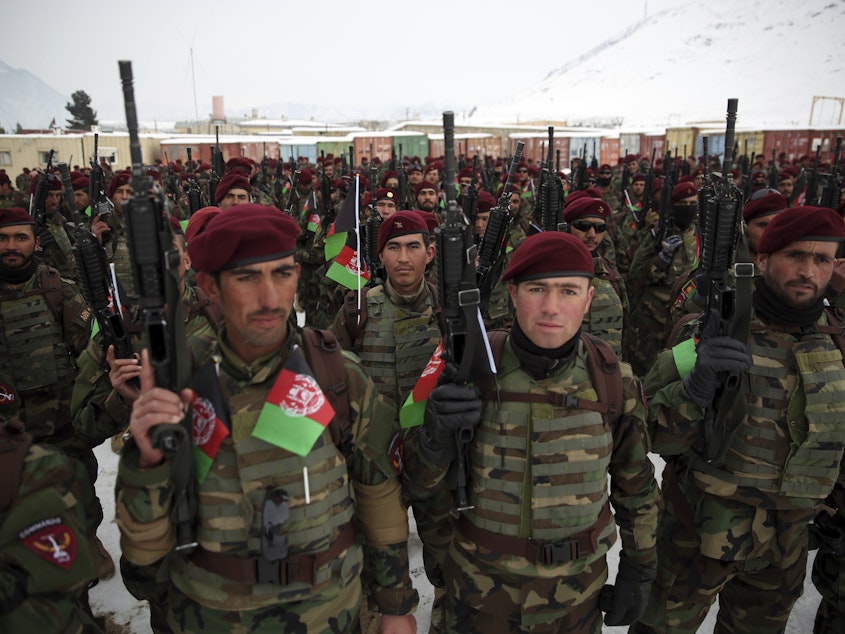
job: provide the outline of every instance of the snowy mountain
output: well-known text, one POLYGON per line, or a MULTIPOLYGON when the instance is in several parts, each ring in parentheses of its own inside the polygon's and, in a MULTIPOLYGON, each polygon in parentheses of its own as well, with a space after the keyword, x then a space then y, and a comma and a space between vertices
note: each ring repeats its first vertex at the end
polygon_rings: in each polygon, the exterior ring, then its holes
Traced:
POLYGON ((25 69, 15 69, 0 61, 0 124, 10 133, 14 131, 18 123, 24 128, 32 128, 47 129, 54 117, 58 126, 65 126, 65 119, 71 117, 64 105, 71 100, 25 69))
MULTIPOLYGON (((808 125, 813 96, 845 97, 845 40, 840 36, 845 26, 845 3, 841 0, 747 0, 741 3, 716 0, 705 3, 694 2, 653 15, 636 23, 550 73, 538 86, 500 103, 478 107, 470 118, 474 122, 513 122, 551 121, 593 125, 677 125, 699 121, 723 121, 727 97, 739 97, 739 125, 808 125)), ((840 109, 832 101, 817 105, 813 123, 836 127, 840 109)))

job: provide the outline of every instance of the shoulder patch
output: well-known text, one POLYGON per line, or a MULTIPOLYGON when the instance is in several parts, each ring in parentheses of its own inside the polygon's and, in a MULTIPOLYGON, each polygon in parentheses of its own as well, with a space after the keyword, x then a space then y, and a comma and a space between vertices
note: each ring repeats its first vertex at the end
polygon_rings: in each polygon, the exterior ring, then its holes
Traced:
POLYGON ((14 405, 17 403, 18 399, 17 395, 12 387, 4 383, 0 383, 0 406, 9 405, 14 405))
POLYGON ((389 461, 396 474, 400 475, 404 469, 404 442, 401 432, 396 432, 388 446, 387 455, 389 461))
POLYGON ((75 560, 77 545, 75 533, 64 523, 60 517, 55 517, 42 520, 30 526, 19 533, 20 538, 26 547, 45 560, 68 570, 75 560))

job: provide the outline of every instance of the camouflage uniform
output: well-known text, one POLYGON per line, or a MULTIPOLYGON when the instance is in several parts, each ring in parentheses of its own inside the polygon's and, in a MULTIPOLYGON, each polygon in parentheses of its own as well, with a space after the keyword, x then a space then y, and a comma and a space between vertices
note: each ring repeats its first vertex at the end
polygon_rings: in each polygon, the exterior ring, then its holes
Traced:
POLYGON ((10 377, 21 399, 20 417, 36 442, 45 442, 59 446, 90 466, 93 456, 88 448, 76 438, 71 424, 70 401, 77 370, 75 360, 88 343, 91 323, 91 312, 74 284, 68 280, 60 278, 58 272, 41 264, 24 285, 14 288, 0 281, 0 375, 10 377), (48 298, 60 294, 61 300, 53 311, 48 298))
MULTIPOLYGON (((486 310, 482 312, 485 328, 491 330, 504 327, 513 320, 513 308, 508 289, 508 284, 499 279, 492 289, 486 310)), ((510 258, 510 254, 506 253, 499 277, 503 275, 509 265, 510 258)))
MULTIPOLYGON (((0 508, 0 632, 57 632, 79 634, 99 633, 103 631, 88 607, 87 588, 97 577, 85 508, 93 490, 86 485, 87 478, 82 464, 62 453, 41 445, 33 444, 26 453, 16 490, 7 492, 12 504, 6 509, 0 508)), ((9 487, 12 483, 6 478, 15 476, 9 467, 15 458, 7 452, 3 458, 6 474, 2 486, 9 487)), ((8 449, 8 442, 4 440, 4 448, 8 449)))
MULTIPOLYGON (((659 500, 651 463, 647 457, 646 414, 639 383, 626 364, 621 364, 623 387, 623 413, 617 422, 609 424, 598 412, 546 404, 508 401, 506 392, 542 394, 556 393, 594 401, 598 398, 590 376, 584 344, 578 341, 571 357, 551 370, 548 377, 537 380, 524 370, 509 336, 499 363, 498 386, 503 396, 501 404, 489 400, 469 448, 469 503, 474 506, 459 519, 444 569, 447 581, 446 620, 448 632, 601 632, 598 593, 607 578, 606 554, 617 538, 609 504, 613 504, 625 554, 631 562, 652 569, 656 564, 655 539, 659 500), (553 563, 502 552, 478 542, 486 541, 466 534, 483 532, 525 544, 551 542, 577 537, 589 544, 573 559, 569 547, 560 548, 570 556, 553 557, 553 563), (608 499, 607 475, 612 476, 608 499)), ((419 472, 412 474, 422 487, 444 487, 448 465, 429 464, 424 458, 419 472)))
MULTIPOLYGON (((397 413, 411 392, 441 340, 435 289, 422 281, 420 291, 412 298, 403 297, 394 291, 388 280, 386 285, 369 289, 366 295, 367 317, 360 349, 355 349, 378 391, 397 407, 397 413)), ((451 537, 452 525, 450 514, 452 503, 450 492, 444 491, 434 497, 416 489, 412 480, 403 477, 403 495, 406 506, 410 505, 413 509, 419 535, 423 545, 423 557, 427 578, 437 588, 445 588, 442 566, 451 537)), ((344 348, 351 349, 352 344, 345 321, 346 316, 341 309, 336 319, 333 330, 344 348)), ((405 446, 414 446, 418 427, 404 429, 405 446)), ((416 469, 417 452, 405 451, 406 468, 416 469)))
POLYGON ((71 241, 66 229, 66 220, 62 214, 57 211, 47 218, 46 227, 39 230, 37 234, 40 238, 40 246, 36 253, 39 261, 59 271, 62 277, 75 282, 78 282, 75 259, 73 255, 71 241))
POLYGON ((324 238, 321 223, 317 227, 316 232, 311 232, 307 228, 312 211, 304 209, 309 196, 305 195, 297 198, 296 213, 296 218, 300 224, 301 232, 297 240, 295 258, 301 269, 299 279, 296 298, 298 309, 305 312, 305 324, 314 327, 318 322, 325 323, 320 317, 318 308, 321 298, 321 280, 325 276, 326 264, 324 249, 324 238))
POLYGON ((151 469, 138 469, 138 450, 131 438, 124 447, 116 486, 117 522, 122 532, 121 545, 125 558, 138 566, 158 565, 169 554, 169 622, 176 632, 347 632, 354 627, 361 598, 360 581, 362 565, 371 582, 369 600, 387 614, 410 614, 418 599, 410 581, 407 554, 407 522, 400 502, 399 483, 387 448, 396 440, 393 409, 382 401, 358 364, 345 356, 345 382, 351 410, 352 455, 346 459, 327 428, 304 458, 251 436, 264 402, 300 335, 292 331, 277 352, 248 366, 225 345, 225 327, 219 342, 219 383, 231 422, 231 434, 223 440, 204 481, 198 485, 197 539, 200 548, 191 553, 171 552, 175 542, 175 527, 169 519, 174 497, 171 460, 151 469), (263 510, 267 493, 284 489, 289 501, 288 519, 277 526, 277 535, 284 535, 288 548, 286 562, 292 560, 288 583, 268 581, 261 572, 266 568, 281 570, 262 556, 263 510), (353 542, 325 564, 295 564, 298 558, 324 553, 348 533, 355 514, 364 537, 363 547, 353 542), (261 581, 249 582, 230 572, 218 574, 209 569, 208 559, 252 563, 242 568, 261 581), (306 503, 305 467, 310 486, 310 504, 306 503), (373 515, 384 517, 380 526, 373 515))
MULTIPOLYGON (((829 519, 829 523, 835 530, 828 532, 830 536, 839 538, 831 540, 819 539, 819 549, 815 558, 812 570, 812 582, 821 595, 821 601, 817 611, 814 626, 814 634, 836 634, 845 631, 845 561, 845 496, 845 473, 841 469, 839 480, 828 500, 830 507, 834 509, 833 514, 829 519)), ((820 524, 817 516, 816 525, 820 524)))
POLYGON ((103 245, 107 255, 108 264, 114 264, 115 274, 127 300, 132 304, 136 304, 139 298, 138 293, 135 288, 131 265, 129 245, 125 219, 122 212, 116 210, 108 216, 107 223, 110 229, 104 238, 103 245))
POLYGON ((660 247, 651 231, 645 234, 638 247, 633 259, 627 280, 627 288, 631 310, 625 333, 623 348, 626 360, 630 363, 638 376, 644 376, 653 363, 663 346, 671 299, 671 291, 676 279, 687 275, 698 263, 698 233, 695 224, 680 233, 683 239, 683 246, 677 250, 668 266, 658 255, 660 247))
MULTIPOLYGON (((749 342, 753 363, 748 371, 747 412, 741 423, 732 423, 733 437, 713 436, 728 443, 725 460, 706 463, 695 451, 705 411, 691 401, 681 379, 692 361, 680 362, 684 345, 662 352, 644 382, 649 404, 649 422, 654 450, 669 459, 662 481, 666 506, 659 529, 659 568, 647 611, 633 632, 696 632, 718 595, 717 631, 783 632, 792 606, 803 591, 808 545, 807 525, 820 501, 831 491, 840 472, 845 439, 845 374, 841 353, 830 336, 811 327, 792 329, 766 325, 759 317, 753 317, 749 342)), ((829 323, 825 314, 815 324, 820 329, 829 323)))
POLYGON ((624 321, 624 317, 629 308, 624 283, 619 275, 605 258, 594 255, 595 276, 591 281, 591 286, 595 289, 590 308, 583 321, 582 329, 606 341, 617 355, 621 356, 624 321))
POLYGON ((27 209, 29 206, 28 202, 20 191, 11 191, 9 194, 5 195, 0 194, 0 209, 15 207, 27 209))

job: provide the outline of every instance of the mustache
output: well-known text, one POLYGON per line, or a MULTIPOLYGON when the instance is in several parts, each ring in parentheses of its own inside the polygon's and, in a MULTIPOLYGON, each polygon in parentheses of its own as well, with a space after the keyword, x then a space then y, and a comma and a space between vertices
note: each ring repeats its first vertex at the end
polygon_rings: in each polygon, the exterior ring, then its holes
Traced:
POLYGON ((256 311, 248 315, 249 318, 262 317, 285 316, 287 312, 283 309, 265 309, 256 311))
POLYGON ((25 257, 23 253, 15 250, 5 250, 7 251, 0 252, 0 257, 8 256, 9 255, 13 255, 21 257, 25 257))

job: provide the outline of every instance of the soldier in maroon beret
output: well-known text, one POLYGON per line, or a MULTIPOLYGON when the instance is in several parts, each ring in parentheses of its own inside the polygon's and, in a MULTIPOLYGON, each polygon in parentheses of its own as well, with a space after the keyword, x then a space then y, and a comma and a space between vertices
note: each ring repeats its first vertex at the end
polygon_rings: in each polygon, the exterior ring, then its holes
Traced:
POLYGON ((72 188, 74 193, 75 203, 78 210, 81 211, 89 216, 91 211, 89 207, 91 203, 89 195, 89 190, 90 180, 84 174, 72 179, 72 188))
POLYGON ((437 213, 439 204, 439 188, 435 183, 428 181, 422 181, 415 186, 416 208, 417 208, 429 213, 437 213))
POLYGON ((763 232, 775 215, 788 207, 787 201, 778 190, 764 188, 754 191, 743 207, 743 217, 746 227, 749 253, 752 257, 756 256, 758 243, 763 232))
POLYGON ((240 205, 251 202, 252 187, 247 177, 239 170, 234 170, 227 173, 221 178, 215 191, 215 203, 223 210, 228 209, 236 205, 240 205))
POLYGON ((797 196, 795 189, 795 179, 793 175, 785 170, 782 170, 778 176, 778 184, 777 189, 786 199, 790 205, 797 196))

